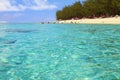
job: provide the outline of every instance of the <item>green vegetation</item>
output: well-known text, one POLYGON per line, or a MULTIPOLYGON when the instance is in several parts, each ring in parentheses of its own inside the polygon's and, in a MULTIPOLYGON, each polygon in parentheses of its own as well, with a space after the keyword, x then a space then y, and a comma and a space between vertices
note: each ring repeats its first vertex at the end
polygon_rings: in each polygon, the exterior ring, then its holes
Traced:
POLYGON ((88 18, 103 17, 108 17, 118 15, 120 15, 120 0, 85 0, 81 5, 80 1, 74 3, 74 4, 67 6, 66 5, 63 9, 56 12, 56 16, 57 20, 65 20, 74 18, 75 19, 80 18, 78 19, 84 18, 88 18))

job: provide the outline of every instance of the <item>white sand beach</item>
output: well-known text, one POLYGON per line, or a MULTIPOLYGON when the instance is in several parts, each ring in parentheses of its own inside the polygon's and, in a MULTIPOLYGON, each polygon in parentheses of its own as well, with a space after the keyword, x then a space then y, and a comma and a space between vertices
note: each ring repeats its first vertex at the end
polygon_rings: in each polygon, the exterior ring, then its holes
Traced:
POLYGON ((116 17, 102 18, 98 18, 90 19, 85 18, 87 19, 72 20, 66 20, 56 21, 59 23, 73 23, 86 24, 120 24, 120 16, 116 16, 116 17))

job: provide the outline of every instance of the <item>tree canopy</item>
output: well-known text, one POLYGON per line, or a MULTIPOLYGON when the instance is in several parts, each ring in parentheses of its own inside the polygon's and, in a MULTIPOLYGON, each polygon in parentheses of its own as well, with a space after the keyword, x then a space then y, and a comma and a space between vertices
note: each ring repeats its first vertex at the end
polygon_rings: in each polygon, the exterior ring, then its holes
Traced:
POLYGON ((102 17, 108 17, 118 15, 120 15, 120 0, 86 0, 82 3, 80 3, 80 1, 74 3, 74 4, 67 6, 66 5, 63 9, 56 12, 56 16, 57 20, 61 20, 59 19, 65 20, 74 18, 78 18, 80 19, 84 17, 87 18, 102 17))

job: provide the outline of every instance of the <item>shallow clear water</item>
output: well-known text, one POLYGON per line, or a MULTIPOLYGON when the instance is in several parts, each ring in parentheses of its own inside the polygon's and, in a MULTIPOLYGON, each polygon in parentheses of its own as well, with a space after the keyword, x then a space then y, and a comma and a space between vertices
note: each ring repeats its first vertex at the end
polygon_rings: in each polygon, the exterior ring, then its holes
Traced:
POLYGON ((0 80, 120 80, 120 25, 88 25, 80 24, 82 25, 74 24, 0 24, 0 80))

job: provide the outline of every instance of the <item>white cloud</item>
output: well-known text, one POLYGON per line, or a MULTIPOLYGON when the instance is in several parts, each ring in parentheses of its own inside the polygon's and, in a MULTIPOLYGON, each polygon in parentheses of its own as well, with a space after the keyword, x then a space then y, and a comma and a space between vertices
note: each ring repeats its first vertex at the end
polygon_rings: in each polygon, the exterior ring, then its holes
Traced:
POLYGON ((13 5, 11 4, 13 3, 8 0, 0 0, 0 11, 15 11, 24 10, 26 8, 24 6, 19 4, 18 6, 13 5))
POLYGON ((0 0, 0 11, 22 11, 27 9, 34 10, 39 10, 52 9, 56 8, 56 6, 52 4, 49 4, 47 0, 20 0, 23 2, 19 3, 21 2, 17 2, 17 0, 0 0))

